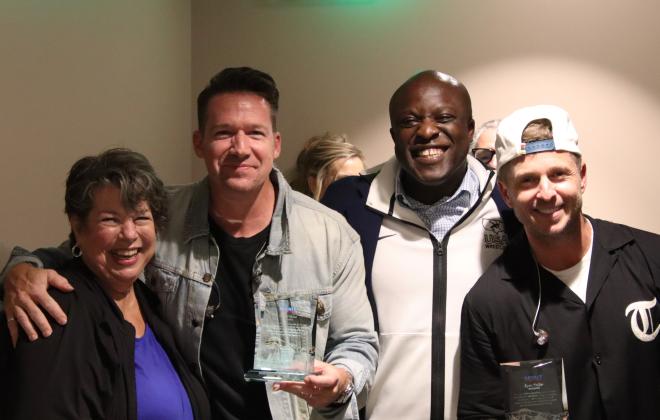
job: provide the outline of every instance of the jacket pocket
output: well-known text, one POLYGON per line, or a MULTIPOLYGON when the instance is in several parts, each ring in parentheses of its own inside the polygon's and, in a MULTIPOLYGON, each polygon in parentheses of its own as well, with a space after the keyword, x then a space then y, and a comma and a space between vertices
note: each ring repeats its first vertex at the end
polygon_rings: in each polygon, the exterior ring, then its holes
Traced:
POLYGON ((173 300, 173 295, 176 290, 179 283, 179 275, 164 270, 151 264, 148 264, 144 271, 145 283, 158 297, 162 305, 166 305, 173 300))
POLYGON ((316 313, 316 322, 314 343, 315 347, 315 359, 323 361, 328 338, 330 322, 332 314, 332 294, 322 294, 317 296, 316 313))
POLYGON ((316 310, 317 322, 325 322, 329 320, 332 314, 332 294, 322 294, 317 297, 317 303, 316 310))

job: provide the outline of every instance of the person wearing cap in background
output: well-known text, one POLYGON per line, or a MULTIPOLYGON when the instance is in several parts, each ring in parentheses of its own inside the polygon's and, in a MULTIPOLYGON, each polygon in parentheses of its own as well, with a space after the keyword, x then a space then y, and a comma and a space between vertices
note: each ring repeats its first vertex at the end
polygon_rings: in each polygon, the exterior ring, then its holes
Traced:
POLYGON ((461 323, 461 381, 458 418, 504 418, 507 395, 500 363, 546 359, 562 359, 569 417, 573 419, 650 419, 660 417, 660 307, 657 302, 660 291, 660 236, 623 225, 592 218, 582 213, 582 196, 586 187, 587 173, 578 144, 578 136, 567 112, 557 106, 543 105, 520 109, 501 121, 497 133, 498 184, 504 198, 524 227, 465 297, 461 323))
POLYGON ((498 118, 494 120, 490 120, 484 123, 476 130, 471 147, 471 152, 474 157, 489 168, 495 170, 497 167, 497 163, 495 147, 495 142, 497 127, 500 121, 498 118))

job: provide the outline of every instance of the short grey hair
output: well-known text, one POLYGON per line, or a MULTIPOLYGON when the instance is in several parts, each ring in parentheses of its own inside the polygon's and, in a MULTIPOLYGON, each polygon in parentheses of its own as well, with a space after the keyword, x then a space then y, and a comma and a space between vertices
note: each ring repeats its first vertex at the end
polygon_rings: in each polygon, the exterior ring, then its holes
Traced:
POLYGON ((485 122, 475 131, 473 137, 470 147, 470 151, 476 147, 477 141, 483 132, 489 129, 497 129, 498 126, 501 120, 499 119, 494 119, 485 122))

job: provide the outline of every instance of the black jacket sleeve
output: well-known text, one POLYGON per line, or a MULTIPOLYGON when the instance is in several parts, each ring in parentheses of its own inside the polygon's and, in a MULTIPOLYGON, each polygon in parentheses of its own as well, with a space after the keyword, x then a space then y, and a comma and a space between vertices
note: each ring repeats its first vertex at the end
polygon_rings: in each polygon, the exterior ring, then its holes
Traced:
POLYGON ((69 322, 64 328, 49 318, 53 329, 53 335, 30 342, 22 332, 9 360, 8 379, 8 419, 31 419, 46 418, 50 419, 101 418, 105 410, 103 397, 112 391, 111 380, 102 368, 104 363, 116 364, 110 352, 103 355, 103 349, 92 329, 89 316, 83 308, 76 304, 78 297, 75 292, 65 294, 56 292, 51 293, 67 315, 69 322))
POLYGON ((45 268, 58 269, 63 268, 72 258, 70 241, 65 241, 58 247, 40 248, 34 251, 33 254, 40 259, 45 268))
POLYGON ((479 419, 504 418, 504 388, 499 369, 499 365, 492 347, 487 325, 473 309, 469 294, 464 301, 461 319, 461 362, 460 385, 458 409, 458 419, 479 419))

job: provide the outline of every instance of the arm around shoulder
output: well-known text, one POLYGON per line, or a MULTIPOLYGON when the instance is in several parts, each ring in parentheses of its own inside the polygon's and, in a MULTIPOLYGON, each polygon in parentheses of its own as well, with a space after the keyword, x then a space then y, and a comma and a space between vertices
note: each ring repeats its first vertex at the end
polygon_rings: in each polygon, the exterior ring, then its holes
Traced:
POLYGON ((0 275, 0 285, 4 283, 5 276, 12 267, 21 263, 28 263, 38 268, 46 268, 57 269, 61 267, 72 258, 70 250, 69 241, 63 241, 58 247, 40 248, 31 252, 19 246, 14 247, 7 262, 0 275))
MULTIPOLYGON (((66 323, 66 317, 59 306, 48 293, 48 287, 52 286, 63 291, 71 291, 72 287, 67 280, 52 269, 43 269, 41 260, 37 256, 17 247, 12 253, 12 258, 3 272, 4 281, 3 288, 4 293, 3 300, 9 328, 13 341, 17 339, 17 323, 33 341, 38 337, 35 327, 45 336, 49 336, 51 332, 51 325, 44 315, 44 311, 49 314, 60 324, 66 323)), ((49 251, 45 250, 38 250, 43 255, 52 255, 64 252, 53 248, 49 251)))
POLYGON ((11 270, 15 266, 22 263, 29 263, 36 267, 42 268, 43 266, 42 262, 37 256, 23 248, 16 245, 12 250, 8 260, 0 273, 0 289, 0 297, 4 296, 4 288, 6 276, 11 270))

